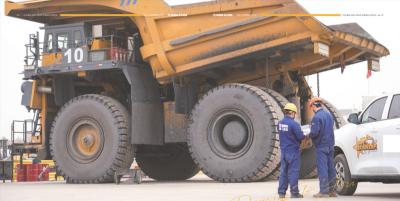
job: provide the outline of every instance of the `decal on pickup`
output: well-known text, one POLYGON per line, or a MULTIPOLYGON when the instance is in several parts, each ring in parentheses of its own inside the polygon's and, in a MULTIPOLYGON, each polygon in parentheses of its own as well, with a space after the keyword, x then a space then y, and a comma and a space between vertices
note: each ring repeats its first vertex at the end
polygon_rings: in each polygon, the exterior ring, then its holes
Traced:
POLYGON ((365 154, 368 153, 372 151, 376 151, 378 147, 377 142, 378 141, 371 136, 367 134, 365 137, 357 138, 356 136, 356 144, 352 147, 356 150, 357 156, 358 159, 361 154, 365 154))

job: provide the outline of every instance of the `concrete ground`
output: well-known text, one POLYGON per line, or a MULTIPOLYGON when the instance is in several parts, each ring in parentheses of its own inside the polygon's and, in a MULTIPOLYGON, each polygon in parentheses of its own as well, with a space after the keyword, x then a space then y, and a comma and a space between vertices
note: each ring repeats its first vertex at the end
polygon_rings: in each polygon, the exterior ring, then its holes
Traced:
MULTIPOLYGON (((199 175, 187 181, 177 182, 161 182, 145 179, 142 184, 134 184, 129 180, 123 181, 120 185, 112 184, 96 184, 86 185, 66 184, 62 182, 30 183, 0 183, 0 201, 88 201, 92 200, 99 201, 167 201, 279 201, 276 194, 278 182, 274 181, 253 183, 219 183, 214 181, 203 175, 199 175)), ((400 200, 400 184, 360 183, 354 196, 341 196, 337 198, 317 199, 320 200, 369 200, 373 201, 390 200, 400 200)), ((318 191, 318 181, 314 179, 310 180, 301 180, 299 184, 301 190, 306 197, 299 200, 316 200, 311 196, 318 191)))

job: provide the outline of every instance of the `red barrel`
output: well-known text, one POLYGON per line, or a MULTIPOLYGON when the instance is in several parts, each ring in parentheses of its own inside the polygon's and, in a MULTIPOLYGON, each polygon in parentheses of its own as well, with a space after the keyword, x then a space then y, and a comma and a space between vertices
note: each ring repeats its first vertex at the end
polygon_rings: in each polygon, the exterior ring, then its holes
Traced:
POLYGON ((38 181, 38 177, 41 172, 42 168, 42 165, 40 164, 26 164, 26 175, 27 181, 33 182, 34 181, 38 181))
POLYGON ((17 164, 16 169, 16 176, 17 182, 22 182, 26 181, 26 172, 24 166, 22 166, 19 164, 17 164))
POLYGON ((31 181, 33 180, 32 175, 32 164, 24 164, 26 171, 26 181, 31 181))

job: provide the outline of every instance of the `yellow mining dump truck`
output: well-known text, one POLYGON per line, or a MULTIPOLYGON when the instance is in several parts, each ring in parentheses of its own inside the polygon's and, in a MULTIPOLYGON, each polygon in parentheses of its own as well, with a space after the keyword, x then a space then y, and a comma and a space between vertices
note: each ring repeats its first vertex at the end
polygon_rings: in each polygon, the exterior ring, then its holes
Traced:
MULTIPOLYGON (((281 107, 289 101, 296 103, 301 109, 297 120, 303 124, 309 123, 311 111, 305 104, 313 95, 304 77, 313 74, 368 60, 370 69, 379 69, 379 58, 389 54, 388 50, 357 24, 326 26, 310 15, 295 0, 222 0, 203 3, 177 6, 170 6, 161 0, 41 0, 15 3, 9 1, 5 2, 6 15, 44 24, 44 37, 34 34, 30 36, 25 62, 22 104, 37 113, 34 131, 41 131, 33 143, 22 144, 19 150, 29 149, 37 152, 41 157, 54 159, 59 172, 71 183, 94 183, 111 181, 115 172, 129 168, 134 159, 146 174, 157 180, 184 180, 190 178, 200 170, 213 179, 223 182, 248 182, 276 178, 279 172, 279 142, 276 123, 283 115, 281 107)), ((312 149, 303 151, 302 178, 315 175, 315 162, 312 149)), ((325 106, 335 117, 336 127, 340 127, 344 122, 341 116, 333 106, 326 102, 325 106)))

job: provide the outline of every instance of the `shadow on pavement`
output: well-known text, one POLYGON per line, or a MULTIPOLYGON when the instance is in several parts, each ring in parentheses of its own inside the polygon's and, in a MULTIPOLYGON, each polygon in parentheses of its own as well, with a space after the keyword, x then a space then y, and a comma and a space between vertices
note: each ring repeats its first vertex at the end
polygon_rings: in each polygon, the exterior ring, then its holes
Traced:
POLYGON ((197 179, 196 180, 192 180, 176 181, 164 181, 148 180, 144 180, 143 183, 153 183, 166 184, 170 183, 173 184, 190 183, 218 183, 218 182, 208 179, 201 180, 197 179))
MULTIPOLYGON (((400 200, 400 192, 398 193, 358 193, 354 195, 353 196, 353 197, 360 198, 373 198, 373 197, 383 199, 389 199, 400 200)), ((376 199, 378 200, 380 199, 376 199)))

